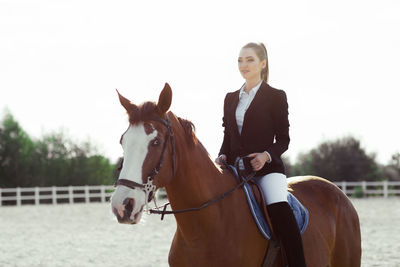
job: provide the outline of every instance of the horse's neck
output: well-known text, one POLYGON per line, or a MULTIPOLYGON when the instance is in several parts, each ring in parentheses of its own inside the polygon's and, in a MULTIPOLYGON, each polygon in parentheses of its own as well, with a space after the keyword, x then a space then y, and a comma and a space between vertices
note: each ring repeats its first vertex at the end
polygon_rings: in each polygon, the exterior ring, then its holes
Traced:
MULTIPOLYGON (((175 210, 182 209, 199 207, 206 202, 216 198, 223 193, 234 187, 235 183, 234 178, 226 172, 222 174, 221 170, 216 167, 203 147, 200 144, 184 154, 180 153, 178 171, 172 182, 166 188, 171 207, 175 210)), ((190 238, 196 239, 198 234, 204 234, 207 228, 214 224, 209 220, 224 220, 221 215, 223 208, 225 214, 229 214, 233 208, 226 199, 224 199, 199 211, 189 212, 175 215, 180 230, 190 238)), ((232 195, 229 199, 232 200, 232 195)))
MULTIPOLYGON (((266 244, 264 239, 259 233, 256 225, 250 215, 245 197, 242 190, 237 190, 227 197, 199 211, 194 211, 176 214, 177 228, 171 248, 170 255, 170 260, 180 262, 178 266, 186 266, 193 260, 198 261, 198 266, 206 266, 213 258, 213 266, 221 266, 221 262, 231 261, 228 266, 245 266, 250 261, 250 266, 256 266, 259 262, 264 253, 266 244), (242 255, 250 255, 244 261, 242 255)), ((233 176, 228 171, 222 172, 215 165, 201 145, 189 150, 184 154, 180 149, 176 176, 166 189, 173 210, 199 207, 203 204, 229 191, 237 184, 233 176)))
POLYGON ((174 208, 183 208, 204 203, 217 193, 221 191, 220 188, 227 184, 231 184, 233 180, 229 181, 229 178, 227 174, 222 173, 220 169, 216 167, 203 147, 200 144, 194 148, 183 153, 181 152, 179 156, 177 172, 170 185, 166 187, 170 199, 169 199, 174 208))

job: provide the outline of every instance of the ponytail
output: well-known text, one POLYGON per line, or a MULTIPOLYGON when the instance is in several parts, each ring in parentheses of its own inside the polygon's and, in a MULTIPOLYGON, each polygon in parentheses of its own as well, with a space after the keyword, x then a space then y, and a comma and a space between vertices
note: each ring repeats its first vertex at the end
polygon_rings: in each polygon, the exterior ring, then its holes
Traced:
POLYGON ((269 73, 268 60, 268 56, 267 51, 265 45, 261 42, 260 41, 260 46, 263 48, 265 56, 266 64, 265 68, 261 71, 261 78, 267 83, 268 83, 269 73))

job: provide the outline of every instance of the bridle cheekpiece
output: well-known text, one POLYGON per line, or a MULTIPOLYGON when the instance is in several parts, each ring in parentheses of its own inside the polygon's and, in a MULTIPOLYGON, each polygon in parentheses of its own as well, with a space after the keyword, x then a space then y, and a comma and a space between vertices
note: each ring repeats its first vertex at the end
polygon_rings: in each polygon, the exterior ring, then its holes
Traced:
MULTIPOLYGON (((171 158, 172 162, 172 175, 175 176, 175 163, 174 159, 175 155, 175 142, 171 124, 169 118, 167 113, 166 115, 166 119, 164 119, 157 117, 152 120, 162 123, 162 124, 167 127, 167 131, 164 144, 163 149, 161 153, 159 161, 157 165, 147 177, 146 183, 142 184, 126 179, 117 179, 114 184, 114 188, 120 185, 125 186, 131 189, 140 189, 145 192, 146 206, 150 202, 153 197, 154 199, 155 192, 157 188, 153 182, 156 176, 159 172, 162 167, 163 162, 166 149, 168 145, 170 138, 171 140, 172 154, 171 158)), ((122 168, 122 160, 120 169, 122 168)), ((145 208, 148 209, 148 207, 145 208)))

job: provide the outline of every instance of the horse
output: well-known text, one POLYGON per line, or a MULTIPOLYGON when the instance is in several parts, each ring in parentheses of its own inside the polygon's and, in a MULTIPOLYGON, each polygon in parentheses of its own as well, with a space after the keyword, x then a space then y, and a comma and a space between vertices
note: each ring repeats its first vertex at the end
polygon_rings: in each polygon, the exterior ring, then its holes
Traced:
MULTIPOLYGON (((145 207, 153 199, 156 189, 165 188, 172 210, 180 210, 198 206, 232 189, 237 183, 230 172, 214 163, 207 151, 195 135, 193 122, 177 117, 170 109, 172 98, 172 91, 167 82, 159 96, 158 102, 146 102, 137 106, 118 92, 120 102, 129 115, 129 127, 121 137, 121 143, 123 150, 123 162, 115 190, 111 199, 111 208, 120 223, 135 224, 139 222, 145 207)), ((242 187, 225 198, 203 209, 173 214, 176 220, 177 228, 171 244, 168 260, 170 266, 176 267, 187 266, 232 266, 261 266, 270 242, 261 235, 251 214, 242 187)), ((307 267, 355 267, 361 265, 361 239, 359 219, 356 211, 348 197, 335 185, 325 179, 313 175, 288 178, 288 188, 309 211, 309 224, 302 237, 307 267)), ((285 266, 279 256, 273 266, 285 266)))

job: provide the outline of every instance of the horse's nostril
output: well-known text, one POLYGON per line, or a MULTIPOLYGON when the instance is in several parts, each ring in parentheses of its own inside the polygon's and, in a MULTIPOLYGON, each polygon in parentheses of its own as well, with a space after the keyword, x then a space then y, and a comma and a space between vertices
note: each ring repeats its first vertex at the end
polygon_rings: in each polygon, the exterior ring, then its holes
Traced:
POLYGON ((135 200, 132 198, 126 198, 123 202, 124 206, 125 204, 125 209, 128 213, 130 215, 134 208, 135 204, 135 200))
POLYGON ((114 207, 112 210, 115 216, 119 219, 121 219, 121 215, 119 214, 118 209, 114 207))

